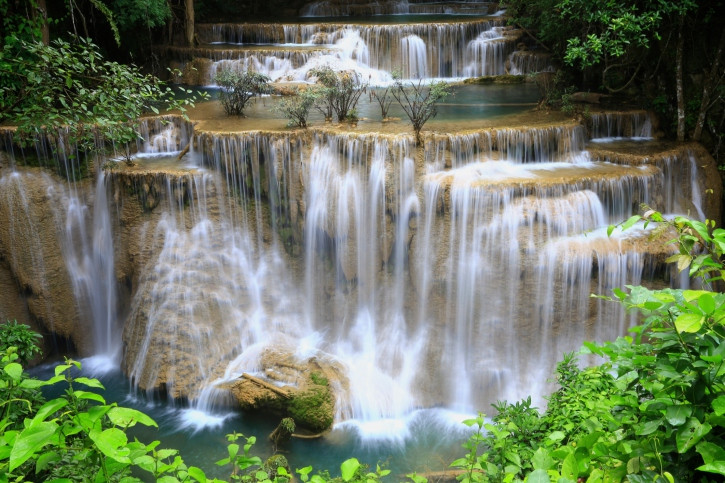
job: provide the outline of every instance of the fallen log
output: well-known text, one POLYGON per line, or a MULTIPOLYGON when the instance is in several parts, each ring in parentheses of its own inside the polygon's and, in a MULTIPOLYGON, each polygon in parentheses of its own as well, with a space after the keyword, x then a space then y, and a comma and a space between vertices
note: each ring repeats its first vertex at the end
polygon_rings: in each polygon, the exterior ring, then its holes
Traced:
POLYGON ((291 395, 286 391, 274 385, 262 380, 247 373, 243 373, 240 377, 251 381, 287 399, 291 399, 291 395))

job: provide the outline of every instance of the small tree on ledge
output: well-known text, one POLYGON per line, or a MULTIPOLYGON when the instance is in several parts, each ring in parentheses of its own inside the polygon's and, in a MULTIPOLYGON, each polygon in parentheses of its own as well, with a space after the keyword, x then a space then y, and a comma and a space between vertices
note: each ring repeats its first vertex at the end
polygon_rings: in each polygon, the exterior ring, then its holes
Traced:
POLYGON ((269 86, 270 78, 263 74, 252 71, 241 72, 230 69, 223 69, 214 76, 214 82, 221 88, 220 93, 220 100, 227 115, 234 115, 243 116, 243 112, 247 104, 254 96, 271 93, 271 87, 269 86))
POLYGON ((392 93, 393 96, 401 106, 413 125, 416 144, 421 144, 421 138, 420 133, 424 124, 430 119, 437 115, 437 103, 446 98, 450 93, 450 86, 444 82, 436 82, 429 85, 423 85, 421 79, 416 83, 411 83, 405 86, 400 78, 396 78, 392 93))

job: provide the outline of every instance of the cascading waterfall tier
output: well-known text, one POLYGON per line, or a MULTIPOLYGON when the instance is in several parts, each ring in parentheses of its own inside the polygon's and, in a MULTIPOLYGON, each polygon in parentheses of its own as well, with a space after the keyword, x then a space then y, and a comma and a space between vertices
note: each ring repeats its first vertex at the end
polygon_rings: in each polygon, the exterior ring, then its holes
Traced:
POLYGON ((391 83, 391 72, 398 71, 404 79, 453 78, 503 74, 507 72, 507 60, 514 50, 521 33, 507 27, 498 18, 452 22, 357 24, 353 23, 281 24, 203 24, 198 26, 198 37, 207 45, 194 49, 168 48, 166 52, 181 63, 182 70, 187 65, 193 65, 197 72, 186 81, 212 85, 214 75, 222 69, 245 71, 251 69, 269 76, 276 81, 309 81, 309 70, 328 64, 335 69, 356 71, 364 81, 377 85, 391 83))
MULTIPOLYGON (((244 371, 285 387, 298 387, 305 371, 314 366, 334 382, 336 421, 401 418, 417 407, 436 406, 470 411, 495 401, 542 393, 556 357, 586 340, 615 338, 634 322, 614 304, 590 300, 588 295, 648 279, 661 265, 668 251, 648 243, 640 230, 606 237, 606 225, 625 219, 643 203, 668 212, 691 198, 698 204, 695 188, 674 191, 675 166, 682 166, 700 189, 693 154, 677 151, 660 158, 641 156, 629 162, 604 155, 602 149, 586 154, 583 126, 565 125, 524 128, 493 128, 461 134, 429 134, 420 148, 413 145, 411 136, 336 132, 312 129, 296 132, 195 133, 192 138, 203 169, 156 170, 150 165, 112 173, 107 181, 124 212, 137 203, 151 214, 141 225, 143 253, 131 313, 124 328, 124 367, 139 388, 162 390, 207 409, 231 402, 229 388, 244 371)), ((141 144, 151 150, 165 129, 151 129, 157 136, 141 144)))

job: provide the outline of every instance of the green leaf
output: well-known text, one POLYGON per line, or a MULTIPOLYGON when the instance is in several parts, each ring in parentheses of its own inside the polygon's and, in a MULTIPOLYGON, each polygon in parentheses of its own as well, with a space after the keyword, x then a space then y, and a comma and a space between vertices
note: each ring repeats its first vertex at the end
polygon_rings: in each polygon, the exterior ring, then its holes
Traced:
POLYGON ((633 215, 621 225, 622 231, 625 231, 633 226, 639 221, 640 221, 641 217, 640 215, 633 215))
POLYGON ((104 397, 94 392, 77 390, 73 392, 74 397, 79 400, 90 400, 98 402, 102 404, 106 404, 104 397))
POLYGON ((701 466, 696 468, 697 470, 701 471, 714 473, 719 474, 725 476, 725 461, 715 461, 715 462, 707 464, 701 466))
POLYGON ((107 414, 108 417, 114 425, 124 427, 133 427, 137 422, 146 426, 158 427, 154 420, 144 413, 134 409, 122 407, 112 407, 107 414))
POLYGON ((86 385, 86 386, 101 389, 105 389, 103 385, 97 379, 93 379, 85 377, 79 377, 74 379, 74 382, 86 385))
POLYGON ((189 476, 196 480, 197 482, 202 483, 206 483, 207 479, 207 478, 204 472, 199 468, 194 466, 189 466, 188 471, 189 476))
POLYGON ((718 397, 712 401, 712 407, 714 412, 716 416, 722 416, 725 412, 725 396, 720 396, 718 397))
POLYGON ((578 474, 578 467, 577 460, 574 453, 570 453, 564 460, 562 464, 561 472, 561 476, 570 480, 576 481, 578 474))
POLYGON ((22 377, 23 370, 21 364, 13 362, 11 362, 4 367, 4 372, 10 376, 15 382, 19 381, 22 377))
POLYGON ((356 458, 351 458, 344 461, 341 465, 341 474, 343 481, 349 482, 354 477, 355 473, 361 465, 356 458))
POLYGON ((715 300, 711 293, 703 293, 698 299, 698 304, 705 314, 710 314, 715 311, 716 307, 715 300))
POLYGON ((38 410, 31 423, 31 425, 36 424, 46 419, 47 416, 53 414, 60 409, 64 407, 68 404, 68 400, 61 398, 57 398, 47 402, 41 406, 38 410))
POLYGON ((693 417, 688 419, 686 423, 676 432, 676 443, 677 449, 680 454, 687 452, 691 448, 700 441, 702 437, 709 433, 712 428, 708 423, 703 424, 698 420, 693 417))
POLYGON ((648 421, 641 427, 635 432, 639 436, 643 436, 651 434, 658 430, 662 423, 662 419, 657 419, 659 420, 648 421))
POLYGON ((544 447, 539 447, 532 457, 532 465, 534 469, 548 470, 553 466, 555 462, 550 456, 548 451, 544 447))
POLYGON ((91 440, 95 443, 97 448, 105 455, 122 463, 126 463, 130 464, 131 461, 128 455, 131 451, 124 447, 128 442, 126 434, 121 430, 117 428, 110 428, 103 431, 93 430, 88 433, 91 440))
POLYGON ((687 419, 692 415, 692 407, 689 405, 673 405, 667 407, 665 417, 670 424, 674 426, 679 426, 685 423, 687 419))
POLYGON ((681 313, 675 321, 675 327, 679 333, 693 333, 698 332, 701 328, 704 321, 704 316, 699 314, 689 313, 681 313))
POLYGON ((58 425, 54 422, 40 422, 40 423, 27 427, 19 434, 15 440, 10 454, 9 463, 9 470, 12 471, 18 467, 30 458, 38 451, 46 445, 51 443, 51 436, 53 436, 58 428, 58 425))
POLYGON ((528 483, 550 483, 550 479, 548 474, 546 470, 540 469, 536 469, 528 475, 525 481, 528 483))
POLYGON ((716 444, 709 442, 704 441, 696 445, 696 450, 702 457, 705 464, 712 463, 718 461, 725 461, 725 449, 716 444))

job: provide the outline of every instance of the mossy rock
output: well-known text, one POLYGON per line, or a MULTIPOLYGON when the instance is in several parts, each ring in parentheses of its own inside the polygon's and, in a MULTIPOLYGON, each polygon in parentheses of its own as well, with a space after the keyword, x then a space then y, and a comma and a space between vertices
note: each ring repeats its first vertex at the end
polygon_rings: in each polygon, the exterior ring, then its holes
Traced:
POLYGON ((481 85, 496 84, 514 84, 523 83, 527 80, 525 76, 518 75, 514 75, 506 74, 507 75, 484 76, 473 78, 466 79, 464 82, 466 84, 477 84, 481 85))
POLYGON ((291 471, 288 461, 285 456, 280 454, 276 454, 269 457, 264 463, 262 467, 262 470, 267 473, 269 479, 274 481, 274 480, 278 475, 278 468, 283 467, 289 475, 291 471))
POLYGON ((321 432, 330 428, 333 422, 334 414, 334 407, 332 395, 329 387, 325 386, 316 385, 311 388, 295 395, 291 399, 287 407, 287 412, 294 420, 297 424, 316 432, 321 432))

